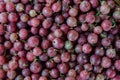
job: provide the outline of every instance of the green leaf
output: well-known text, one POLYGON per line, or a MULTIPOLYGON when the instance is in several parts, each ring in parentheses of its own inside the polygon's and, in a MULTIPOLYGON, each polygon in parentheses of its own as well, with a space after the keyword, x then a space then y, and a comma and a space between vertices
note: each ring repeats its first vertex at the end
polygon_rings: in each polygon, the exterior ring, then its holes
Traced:
POLYGON ((99 35, 103 38, 107 37, 107 33, 102 33, 99 35))
POLYGON ((50 58, 50 61, 53 61, 53 58, 50 58))
POLYGON ((100 11, 98 10, 96 14, 96 16, 99 16, 100 15, 100 11))
POLYGON ((116 25, 116 23, 114 19, 112 19, 112 27, 113 29, 116 25))
POLYGON ((37 57, 33 60, 35 61, 39 61, 39 57, 37 57))

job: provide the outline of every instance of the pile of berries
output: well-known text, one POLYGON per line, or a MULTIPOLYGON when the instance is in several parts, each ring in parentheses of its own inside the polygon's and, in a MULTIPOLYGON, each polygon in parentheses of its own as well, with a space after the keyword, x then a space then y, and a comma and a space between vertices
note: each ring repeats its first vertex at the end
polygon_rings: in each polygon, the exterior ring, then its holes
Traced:
POLYGON ((0 0, 0 80, 120 80, 120 5, 115 2, 115 0, 0 0))

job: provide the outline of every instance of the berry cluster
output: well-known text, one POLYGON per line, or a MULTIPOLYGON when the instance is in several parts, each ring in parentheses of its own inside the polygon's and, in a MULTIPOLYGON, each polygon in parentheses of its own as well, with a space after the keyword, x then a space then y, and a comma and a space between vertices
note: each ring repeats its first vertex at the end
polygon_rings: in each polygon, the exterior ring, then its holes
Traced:
POLYGON ((120 6, 113 0, 0 0, 0 80, 120 80, 120 6))

